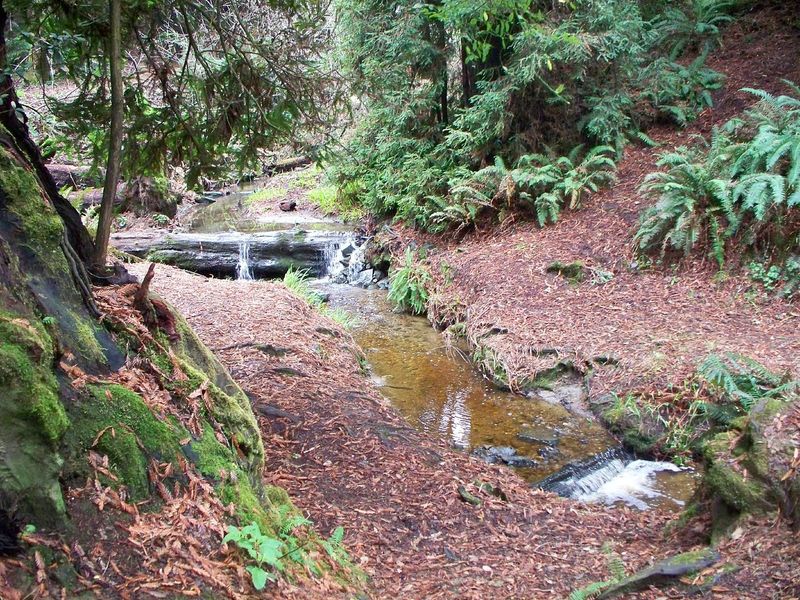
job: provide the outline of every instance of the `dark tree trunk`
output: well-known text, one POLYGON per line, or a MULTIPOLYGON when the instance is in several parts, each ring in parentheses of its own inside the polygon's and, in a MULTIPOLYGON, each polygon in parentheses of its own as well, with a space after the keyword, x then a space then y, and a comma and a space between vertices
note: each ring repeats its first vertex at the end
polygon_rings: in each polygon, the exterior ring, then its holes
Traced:
POLYGON ((0 76, 0 122, 10 133, 19 152, 24 156, 36 173, 43 189, 64 223, 69 245, 83 264, 88 265, 92 259, 94 248, 90 235, 81 221, 80 215, 74 208, 60 193, 52 176, 45 166, 40 150, 31 137, 23 114, 17 111, 19 103, 11 76, 7 73, 5 32, 8 24, 8 15, 1 0, 0 1, 0 65, 6 72, 0 76))
POLYGON ((468 64, 467 60, 466 39, 461 39, 461 71, 462 93, 462 106, 467 107, 470 103, 471 98, 474 94, 474 67, 468 64))
POLYGON ((109 9, 110 25, 108 45, 110 72, 112 114, 110 128, 110 141, 104 188, 95 244, 94 267, 98 272, 103 272, 106 262, 113 212, 120 172, 121 152, 123 129, 123 98, 121 64, 121 0, 109 0, 109 9))

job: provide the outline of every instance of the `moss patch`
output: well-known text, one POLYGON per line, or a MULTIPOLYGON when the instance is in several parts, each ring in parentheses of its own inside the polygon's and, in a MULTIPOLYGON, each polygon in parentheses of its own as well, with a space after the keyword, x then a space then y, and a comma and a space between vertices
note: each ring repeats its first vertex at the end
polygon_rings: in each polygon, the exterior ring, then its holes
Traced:
POLYGON ((134 501, 144 499, 149 493, 146 468, 150 458, 165 462, 175 461, 179 451, 179 440, 189 434, 181 427, 155 417, 140 395, 119 385, 89 385, 83 397, 71 407, 70 413, 73 423, 64 440, 68 459, 66 476, 84 476, 88 474, 87 452, 91 449, 108 456, 110 470, 119 478, 119 483, 127 486, 134 501))
POLYGON ((58 480, 61 463, 56 447, 70 423, 58 394, 58 386, 52 371, 52 341, 41 325, 3 311, 0 316, 0 415, 2 422, 0 429, 0 489, 7 497, 20 499, 19 514, 40 525, 56 525, 64 518, 65 508, 58 480))
POLYGON ((558 261, 554 261, 546 267, 546 272, 558 274, 563 277, 572 285, 577 285, 585 280, 585 265, 580 261, 574 261, 569 263, 565 263, 558 261))

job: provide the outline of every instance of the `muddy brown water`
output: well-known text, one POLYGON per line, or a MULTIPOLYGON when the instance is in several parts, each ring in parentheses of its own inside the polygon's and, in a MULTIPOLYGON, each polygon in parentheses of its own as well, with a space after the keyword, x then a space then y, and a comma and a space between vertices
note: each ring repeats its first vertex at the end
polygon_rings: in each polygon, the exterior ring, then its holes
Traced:
MULTIPOLYGON (((358 319, 351 333, 366 354, 375 381, 385 395, 414 427, 443 439, 455 448, 469 452, 482 446, 511 446, 520 456, 535 459, 536 466, 514 469, 529 482, 538 481, 571 463, 619 444, 597 421, 573 415, 561 406, 501 391, 479 373, 462 353, 446 345, 442 336, 423 318, 394 312, 383 290, 365 290, 345 285, 328 285, 323 289, 330 294, 329 306, 343 309, 358 319), (554 445, 529 441, 530 437, 557 440, 554 445)), ((690 498, 696 485, 696 475, 690 471, 656 473, 652 488, 659 496, 642 499, 646 505, 678 510, 690 498)), ((621 487, 633 484, 622 480, 621 487)))

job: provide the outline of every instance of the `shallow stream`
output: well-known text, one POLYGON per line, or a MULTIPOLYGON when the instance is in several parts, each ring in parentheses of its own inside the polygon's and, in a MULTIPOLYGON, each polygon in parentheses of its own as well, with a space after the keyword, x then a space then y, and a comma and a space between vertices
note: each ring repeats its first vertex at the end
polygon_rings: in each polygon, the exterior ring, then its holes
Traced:
MULTIPOLYGON (((627 504, 639 508, 659 506, 678 510, 690 498, 695 486, 696 474, 667 463, 639 460, 621 451, 615 439, 594 420, 570 413, 562 405, 501 391, 479 373, 462 351, 447 346, 442 336, 432 328, 426 319, 394 312, 384 289, 365 289, 320 278, 313 285, 328 295, 330 307, 342 309, 357 318, 352 334, 365 353, 374 379, 384 394, 414 427, 445 440, 454 448, 481 456, 485 459, 514 467, 523 478, 534 483, 571 465, 551 490, 584 501, 627 504)), ((242 194, 233 194, 197 212, 190 229, 202 233, 240 232, 249 234, 290 228, 341 233, 329 247, 319 249, 320 272, 342 271, 342 250, 346 245, 354 256, 363 255, 344 225, 326 221, 292 222, 291 213, 269 222, 246 220, 242 194)), ((252 276, 248 268, 247 244, 240 245, 237 272, 242 280, 252 276)))

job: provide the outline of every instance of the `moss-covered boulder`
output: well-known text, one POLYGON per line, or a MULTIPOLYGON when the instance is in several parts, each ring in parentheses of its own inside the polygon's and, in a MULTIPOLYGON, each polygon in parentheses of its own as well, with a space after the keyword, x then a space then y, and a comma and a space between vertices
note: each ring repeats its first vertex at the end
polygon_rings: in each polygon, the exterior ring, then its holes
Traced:
POLYGON ((703 443, 702 450, 707 467, 704 479, 704 486, 713 498, 720 499, 729 510, 721 514, 765 513, 779 510, 796 523, 800 523, 798 508, 800 500, 800 478, 792 466, 796 459, 794 454, 800 442, 800 434, 797 430, 796 419, 788 417, 800 413, 800 401, 795 399, 773 397, 762 399, 752 408, 748 418, 737 421, 732 429, 715 435, 703 443))
POLYGON ((0 490, 5 498, 14 499, 18 505, 14 507, 18 513, 37 518, 40 524, 51 526, 56 524, 65 517, 65 508, 59 483, 62 461, 57 449, 60 441, 70 423, 59 397, 59 387, 53 372, 53 342, 42 325, 11 312, 0 311, 0 421, 0 490))

